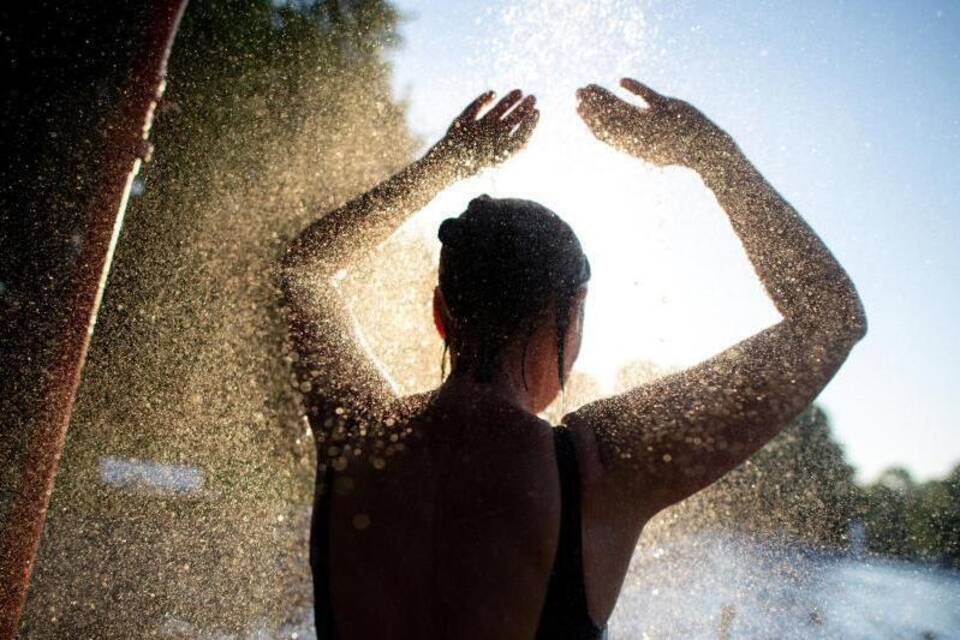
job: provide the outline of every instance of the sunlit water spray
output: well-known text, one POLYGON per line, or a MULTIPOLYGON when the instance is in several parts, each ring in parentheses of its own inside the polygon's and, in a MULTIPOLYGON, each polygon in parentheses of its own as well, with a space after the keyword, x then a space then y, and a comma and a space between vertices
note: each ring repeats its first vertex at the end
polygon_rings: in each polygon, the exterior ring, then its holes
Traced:
POLYGON ((601 383, 596 391, 611 392, 620 369, 639 360, 665 371, 695 363, 780 319, 756 278, 722 211, 696 174, 683 168, 656 168, 614 150, 595 140, 575 112, 575 89, 593 81, 613 88, 622 76, 642 76, 658 56, 643 5, 617 0, 585 3, 568 0, 497 4, 479 21, 472 63, 459 75, 412 88, 412 118, 430 141, 437 139, 461 105, 448 102, 451 95, 469 97, 491 86, 502 94, 516 86, 537 96, 541 121, 527 148, 507 163, 444 191, 401 232, 408 237, 420 235, 438 251, 435 232, 441 220, 464 210, 469 200, 480 194, 533 199, 551 208, 574 227, 593 265, 583 349, 576 368, 601 383))
MULTIPOLYGON (((278 124, 277 104, 256 93, 245 76, 222 92, 236 102, 224 109, 236 125, 207 138, 203 127, 172 141, 177 119, 167 125, 167 146, 158 141, 158 172, 178 144, 211 145, 212 154, 195 153, 184 165, 145 176, 145 192, 124 231, 53 502, 27 617, 29 637, 68 637, 79 628, 97 637, 249 637, 310 635, 305 526, 313 487, 312 443, 295 409, 296 388, 282 360, 295 357, 284 347, 272 266, 288 240, 314 216, 358 194, 410 158, 399 118, 381 96, 365 93, 370 79, 350 71, 333 78, 321 68, 290 101, 311 115, 296 128, 278 124)), ((644 76, 661 54, 643 5, 621 0, 496 3, 478 23, 474 62, 467 70, 413 86, 411 119, 431 143, 467 101, 489 86, 503 93, 517 85, 538 96, 543 120, 527 150, 506 164, 444 192, 351 278, 354 310, 368 333, 370 347, 406 393, 436 385, 440 370, 439 342, 430 323, 429 295, 435 281, 437 225, 480 193, 538 199, 573 224, 594 266, 580 369, 601 382, 582 398, 610 391, 625 364, 635 380, 697 361, 776 319, 717 203, 691 171, 652 168, 595 142, 574 112, 574 89, 591 81, 613 86, 621 75, 644 76)), ((756 595, 764 582, 723 574, 722 562, 704 581, 708 591, 723 585, 724 599, 698 605, 714 618, 740 593, 756 595)), ((641 570, 666 566, 674 580, 685 579, 703 567, 674 563, 655 539, 634 558, 641 570)), ((636 573, 628 582, 623 629, 647 629, 631 602, 658 603, 636 573)), ((684 601, 676 599, 660 610, 660 622, 684 615, 684 601)), ((697 521, 707 519, 709 500, 687 506, 697 521)), ((712 617, 703 626, 703 637, 717 637, 712 617)), ((732 627, 747 619, 742 606, 732 627)))
MULTIPOLYGON (((378 256, 396 283, 405 284, 412 319, 405 328, 429 325, 429 296, 439 251, 436 232, 442 219, 459 214, 479 194, 533 199, 551 208, 573 225, 593 265, 583 347, 576 369, 589 380, 571 392, 566 409, 668 371, 691 365, 780 320, 715 198, 693 171, 677 167, 659 169, 616 151, 595 140, 575 112, 575 89, 592 81, 613 88, 621 76, 644 78, 665 54, 643 4, 614 0, 584 2, 558 1, 497 3, 476 22, 471 65, 453 72, 416 68, 418 81, 399 90, 411 100, 410 122, 429 144, 438 139, 453 116, 478 93, 492 87, 502 95, 516 86, 537 96, 541 121, 527 148, 505 164, 447 189, 404 227, 378 256), (398 277, 398 260, 412 269, 398 277)), ((882 616, 869 623, 849 609, 851 583, 874 578, 869 567, 839 566, 806 554, 790 535, 826 540, 830 507, 823 504, 822 486, 807 493, 764 473, 774 465, 762 462, 754 468, 750 464, 692 500, 661 515, 647 527, 611 625, 616 637, 869 637, 873 630, 916 632, 937 628, 936 638, 952 624, 931 609, 906 624, 882 616), (772 546, 735 539, 688 538, 682 533, 734 520, 739 509, 767 514, 758 528, 770 532, 790 531, 772 546), (772 510, 767 499, 784 493, 772 510)), ((414 361, 427 372, 425 377, 401 376, 415 392, 435 385, 439 375, 439 342, 429 328, 412 331, 420 351, 383 358, 389 368, 409 370, 414 361)), ((374 349, 383 354, 396 348, 397 319, 387 318, 369 296, 360 296, 361 318, 375 332, 374 349)), ((805 443, 795 435, 784 436, 769 450, 785 477, 803 478, 806 472, 787 463, 805 443)), ((947 587, 936 597, 957 599, 947 587)), ((615 89, 624 98, 641 105, 637 98, 615 89)), ((895 579, 895 569, 881 579, 895 579)))

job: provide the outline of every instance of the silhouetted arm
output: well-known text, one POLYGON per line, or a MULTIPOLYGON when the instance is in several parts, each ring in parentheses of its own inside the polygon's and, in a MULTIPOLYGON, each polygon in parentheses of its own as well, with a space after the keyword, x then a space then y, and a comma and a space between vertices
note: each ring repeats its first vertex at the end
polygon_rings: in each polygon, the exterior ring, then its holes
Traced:
POLYGON ((408 218, 459 177, 467 176, 504 159, 524 145, 534 129, 538 115, 532 96, 522 99, 520 91, 513 91, 481 116, 480 112, 493 98, 492 91, 480 95, 454 120, 444 138, 421 158, 368 192, 319 218, 302 232, 291 245, 281 263, 280 282, 284 295, 296 351, 298 382, 311 416, 335 416, 334 421, 348 413, 358 418, 369 413, 371 418, 395 395, 388 378, 364 350, 358 328, 347 303, 339 294, 339 286, 357 260, 390 236, 408 218))
POLYGON ((599 139, 657 165, 681 164, 698 171, 726 213, 760 279, 784 320, 694 367, 609 399, 590 404, 566 417, 596 456, 594 473, 622 484, 624 491, 642 500, 647 516, 702 489, 755 453, 810 403, 833 376, 867 328, 864 312, 853 283, 819 238, 790 205, 781 198, 737 148, 732 139, 689 104, 658 94, 635 81, 625 79, 622 86, 643 97, 649 106, 642 110, 593 85, 580 91, 579 112, 599 139))

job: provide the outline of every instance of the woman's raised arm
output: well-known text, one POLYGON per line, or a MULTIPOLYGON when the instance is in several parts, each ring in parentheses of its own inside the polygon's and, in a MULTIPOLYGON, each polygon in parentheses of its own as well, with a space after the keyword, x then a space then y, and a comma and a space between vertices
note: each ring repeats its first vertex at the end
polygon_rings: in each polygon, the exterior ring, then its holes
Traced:
POLYGON ((308 409, 313 417, 338 408, 337 416, 349 411, 376 412, 395 392, 385 375, 361 348, 354 319, 346 302, 337 295, 339 282, 357 260, 387 238, 407 219, 458 178, 466 177, 507 158, 527 142, 539 118, 533 97, 514 90, 481 115, 494 96, 492 91, 479 96, 452 122, 445 136, 420 159, 369 191, 314 221, 292 242, 280 265, 280 283, 289 313, 290 330, 297 349, 297 372, 301 390, 305 393, 308 409))
POLYGON ((291 245, 283 261, 283 279, 294 279, 303 271, 321 270, 329 276, 349 266, 357 256, 367 252, 391 235, 411 214, 423 208, 431 199, 457 179, 468 176, 505 159, 525 144, 532 132, 538 117, 534 96, 523 97, 521 91, 515 89, 479 118, 480 111, 495 97, 491 91, 481 94, 452 122, 445 136, 421 158, 359 197, 322 216, 303 231, 291 245))
POLYGON ((688 103, 659 94, 634 80, 625 79, 621 86, 645 99, 647 109, 632 106, 595 84, 578 91, 579 112, 597 138, 640 158, 658 165, 680 164, 698 171, 725 210, 755 270, 784 320, 695 367, 616 396, 588 405, 565 417, 594 459, 585 461, 587 475, 617 485, 620 498, 635 496, 640 520, 708 485, 758 450, 808 405, 834 375, 855 343, 865 334, 866 322, 861 302, 850 279, 816 234, 745 158, 730 137, 688 103))

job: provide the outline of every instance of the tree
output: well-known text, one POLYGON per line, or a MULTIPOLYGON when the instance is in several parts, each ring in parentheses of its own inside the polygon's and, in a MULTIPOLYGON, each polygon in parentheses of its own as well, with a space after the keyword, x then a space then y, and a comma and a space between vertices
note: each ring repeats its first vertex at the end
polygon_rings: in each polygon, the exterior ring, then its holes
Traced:
POLYGON ((960 569, 960 465, 959 463, 941 484, 942 490, 941 499, 938 503, 936 512, 938 525, 938 548, 945 562, 951 567, 960 569))
POLYGON ((915 542, 912 538, 908 510, 914 498, 915 485, 908 471, 900 467, 886 470, 875 483, 864 489, 864 505, 861 510, 867 537, 867 549, 871 552, 903 557, 913 557, 915 549, 915 542))
POLYGON ((936 562, 955 568, 960 566, 960 464, 946 478, 918 484, 914 482, 907 470, 897 467, 886 470, 874 483, 864 488, 859 507, 859 512, 865 523, 868 549, 876 553, 906 559, 936 562))
POLYGON ((853 469, 845 460, 842 448, 833 438, 827 415, 814 404, 755 455, 713 485, 665 513, 654 526, 654 531, 665 536, 667 531, 712 529, 719 528, 768 537, 786 537, 809 544, 841 549, 847 545, 847 532, 855 504, 856 488, 853 481, 853 469))

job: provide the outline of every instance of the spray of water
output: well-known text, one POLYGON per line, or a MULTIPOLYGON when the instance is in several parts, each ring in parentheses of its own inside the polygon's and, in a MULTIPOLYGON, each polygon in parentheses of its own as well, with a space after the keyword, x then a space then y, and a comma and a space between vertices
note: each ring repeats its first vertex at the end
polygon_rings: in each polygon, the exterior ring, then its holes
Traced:
MULTIPOLYGON (((390 97, 377 43, 353 42, 349 14, 323 52, 309 51, 279 72, 257 75, 265 61, 227 50, 201 64, 234 64, 222 87, 213 73, 185 87, 158 122, 157 165, 147 174, 120 243, 55 494, 26 616, 26 636, 171 637, 249 637, 258 634, 304 638, 310 598, 305 535, 313 487, 314 443, 302 417, 303 382, 290 369, 297 357, 287 340, 274 277, 274 264, 289 240, 314 216, 359 193, 408 161, 420 143, 406 130, 403 111, 390 97), (212 110, 200 100, 223 101, 212 110), (270 88, 293 80, 285 92, 270 88)), ((480 192, 537 199, 567 218, 581 237, 596 272, 583 369, 569 381, 566 409, 698 360, 769 323, 773 314, 713 198, 689 171, 645 167, 595 142, 572 110, 575 86, 634 74, 656 62, 660 50, 647 5, 623 0, 494 3, 476 26, 482 37, 469 70, 442 82, 470 84, 469 92, 518 86, 537 94, 544 118, 528 150, 495 173, 483 174, 443 193, 352 274, 343 289, 363 330, 368 348, 405 394, 436 386, 442 349, 429 320, 437 256, 436 225, 480 192), (760 301, 743 316, 721 317, 724 298, 760 301), (713 331, 695 331, 684 318, 711 317, 713 331), (602 336, 630 336, 631 342, 606 342, 602 336), (685 289, 693 303, 677 301, 685 289)), ((815 457, 837 459, 823 415, 813 411, 759 460, 709 493, 664 514, 647 529, 627 585, 628 601, 651 584, 640 579, 652 566, 669 567, 674 578, 704 573, 702 567, 669 551, 681 534, 740 521, 752 530, 786 529, 793 536, 833 543, 843 536, 834 514, 851 476, 842 466, 809 466, 811 441, 819 446, 815 457), (770 484, 765 474, 795 459, 787 475, 770 484)), ((731 578, 740 587, 709 603, 708 625, 690 633, 729 634, 737 619, 735 603, 752 599, 763 580, 752 574, 731 578)), ((792 556, 758 550, 762 560, 781 572, 806 571, 792 556)), ((635 638, 644 630, 639 606, 630 606, 617 622, 635 638)), ((431 116, 441 128, 462 105, 441 104, 431 116)), ((205 32, 187 25, 179 46, 188 47, 205 32)), ((721 565, 703 587, 732 584, 721 565)), ((280 29, 292 16, 274 8, 270 28, 280 29)), ((797 575, 805 589, 816 589, 816 576, 797 575)), ((174 96, 178 82, 176 59, 170 73, 174 96)), ((361 518, 352 524, 361 531, 371 523, 361 518)), ((811 605, 812 626, 821 614, 811 605)))

